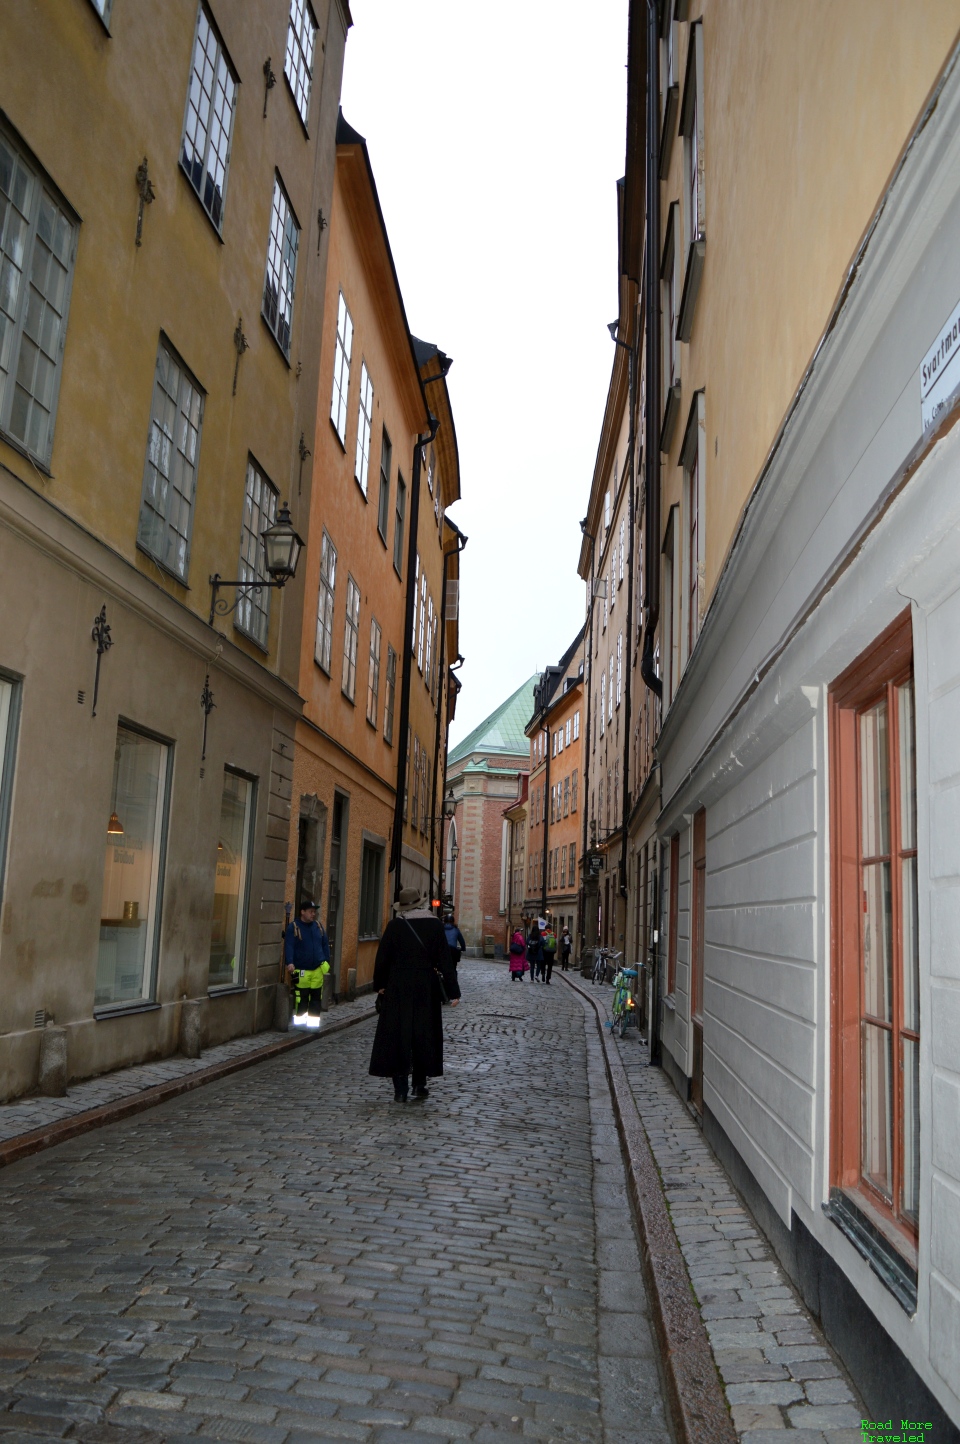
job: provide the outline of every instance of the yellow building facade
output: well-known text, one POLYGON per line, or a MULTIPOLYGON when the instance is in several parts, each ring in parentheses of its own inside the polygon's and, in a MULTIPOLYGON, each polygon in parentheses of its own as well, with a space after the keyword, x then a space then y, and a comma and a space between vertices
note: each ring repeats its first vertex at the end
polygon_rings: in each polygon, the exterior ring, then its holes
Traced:
POLYGON ((314 431, 326 238, 316 217, 329 214, 334 158, 333 137, 349 12, 342 0, 316 5, 179 0, 163 7, 85 2, 9 8, 0 58, 0 249, 4 279, 0 343, 0 595, 6 623, 0 643, 0 980, 0 1097, 33 1087, 44 1027, 65 1028, 69 1076, 80 1077, 176 1050, 187 1011, 205 1044, 270 1025, 276 985, 297 694, 302 579, 269 589, 261 534, 289 501, 293 526, 305 530, 313 467, 297 445, 314 431), (211 576, 248 583, 242 594, 224 585, 215 616, 211 576))

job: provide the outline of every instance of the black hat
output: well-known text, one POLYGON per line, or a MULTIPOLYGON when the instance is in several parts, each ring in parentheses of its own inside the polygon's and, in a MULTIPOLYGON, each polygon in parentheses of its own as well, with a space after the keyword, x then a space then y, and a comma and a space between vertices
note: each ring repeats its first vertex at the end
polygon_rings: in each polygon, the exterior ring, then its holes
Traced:
POLYGON ((318 910, 317 904, 311 900, 303 900, 300 904, 300 912, 310 909, 316 911, 318 910))

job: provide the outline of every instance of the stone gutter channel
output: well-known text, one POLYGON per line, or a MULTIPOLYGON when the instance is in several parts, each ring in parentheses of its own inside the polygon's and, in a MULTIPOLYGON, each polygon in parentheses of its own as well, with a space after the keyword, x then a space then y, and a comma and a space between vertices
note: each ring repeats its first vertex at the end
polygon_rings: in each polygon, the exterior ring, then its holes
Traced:
POLYGON ((377 1016, 369 998, 338 1006, 336 1012, 348 1015, 332 1018, 325 1012, 320 1028, 295 1028, 288 1034, 266 1032, 233 1040, 210 1049, 205 1057, 195 1061, 178 1055, 152 1064, 138 1065, 71 1086, 65 1098, 27 1098, 0 1107, 0 1167, 155 1106, 241 1070, 306 1045, 314 1043, 377 1016))
POLYGON ((861 1400, 685 1105, 662 1070, 647 1067, 647 1050, 634 1031, 619 1043, 609 1026, 612 989, 587 987, 560 974, 595 1015, 640 1238, 642 1267, 662 1356, 664 1378, 679 1444, 828 1444, 861 1444, 860 1418, 866 1417, 861 1400))

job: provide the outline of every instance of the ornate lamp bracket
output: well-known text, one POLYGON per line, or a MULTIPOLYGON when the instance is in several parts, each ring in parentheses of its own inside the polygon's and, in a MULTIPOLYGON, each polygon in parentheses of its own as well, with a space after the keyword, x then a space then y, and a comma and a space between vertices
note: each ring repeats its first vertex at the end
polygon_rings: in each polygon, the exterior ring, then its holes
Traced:
POLYGON ((106 620, 106 607, 104 603, 99 614, 95 617, 91 635, 97 647, 97 653, 94 690, 92 708, 92 717, 95 717, 98 697, 102 655, 113 645, 110 626, 106 620))
POLYGON ((298 497, 301 493, 302 485, 302 473, 305 460, 311 455, 311 451, 306 447, 305 440, 305 435, 302 430, 301 432, 298 444, 299 462, 298 487, 298 497))
POLYGON ((317 213, 318 229, 318 237, 317 254, 319 257, 323 232, 328 227, 328 222, 323 213, 322 208, 320 208, 317 213))
POLYGON ((201 694, 200 703, 204 714, 202 748, 201 762, 205 761, 207 740, 207 726, 210 713, 216 705, 213 693, 209 685, 209 673, 205 678, 204 686, 201 694))
POLYGON ((263 119, 266 119, 268 98, 270 90, 276 85, 276 76, 272 69, 272 57, 268 56, 262 68, 265 82, 263 113, 263 119))
POLYGON ((142 230, 145 205, 152 204, 155 198, 155 190, 152 182, 149 177, 147 156, 145 155, 136 173, 136 182, 139 195, 139 203, 135 245, 139 248, 142 243, 142 230))
POLYGON ((236 353, 235 369, 233 379, 232 396, 236 395, 240 359, 249 347, 249 342, 242 329, 242 315, 239 315, 237 324, 233 336, 233 342, 236 353))

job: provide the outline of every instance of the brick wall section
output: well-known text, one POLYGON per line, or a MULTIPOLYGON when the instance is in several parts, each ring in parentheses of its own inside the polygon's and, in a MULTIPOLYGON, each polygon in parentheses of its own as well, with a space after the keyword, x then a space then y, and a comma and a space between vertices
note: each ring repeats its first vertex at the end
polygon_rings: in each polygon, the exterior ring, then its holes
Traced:
POLYGON ((455 819, 460 855, 457 863, 454 902, 457 920, 468 948, 481 950, 485 936, 493 936, 496 944, 503 941, 504 914, 500 907, 500 891, 503 841, 503 811, 516 799, 518 775, 516 770, 488 771, 469 768, 463 771, 451 768, 447 786, 453 784, 458 803, 455 819))

